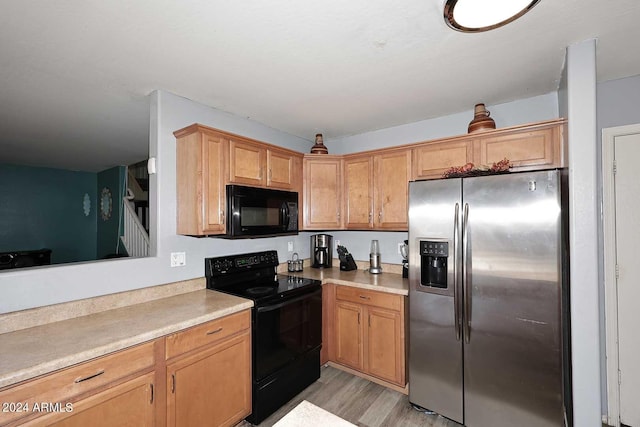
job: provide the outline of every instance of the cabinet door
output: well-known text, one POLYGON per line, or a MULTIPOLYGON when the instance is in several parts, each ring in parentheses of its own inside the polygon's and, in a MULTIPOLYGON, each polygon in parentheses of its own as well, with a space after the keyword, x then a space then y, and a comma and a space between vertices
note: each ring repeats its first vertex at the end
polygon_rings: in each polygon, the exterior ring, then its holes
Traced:
POLYGON ((376 209, 374 213, 375 229, 408 230, 408 183, 411 178, 411 150, 385 153, 375 156, 375 202, 376 209))
POLYGON ((225 194, 228 141, 220 135, 212 133, 195 130, 178 137, 176 153, 177 217, 177 234, 195 235, 216 234, 225 233, 225 194))
POLYGON ((461 166, 474 161, 473 152, 473 140, 460 140, 446 141, 435 143, 430 143, 413 148, 413 179, 441 178, 443 173, 452 166, 461 166))
POLYGON ((527 131, 514 132, 497 136, 489 136, 479 139, 479 148, 476 163, 490 166, 506 157, 515 168, 524 169, 537 169, 541 167, 562 167, 561 160, 560 126, 556 127, 527 131))
POLYGON ((404 386, 404 354, 403 350, 404 344, 404 337, 402 331, 402 319, 399 312, 372 307, 367 307, 367 332, 366 373, 396 384, 404 386))
POLYGON ((55 411, 34 420, 26 425, 31 426, 80 427, 90 426, 100 427, 123 426, 154 426, 154 374, 150 373, 110 388, 102 392, 68 405, 60 401, 61 407, 55 411))
POLYGON ((227 159, 227 141, 223 138, 205 134, 203 136, 203 156, 204 160, 203 173, 203 194, 198 196, 203 198, 204 204, 204 215, 202 227, 204 234, 218 234, 226 232, 225 218, 226 200, 226 182, 225 175, 227 159))
POLYGON ((263 146, 235 139, 230 139, 230 163, 229 167, 230 177, 230 182, 247 185, 262 186, 266 185, 266 173, 265 169, 266 159, 266 150, 263 146))
POLYGON ((240 335, 179 359, 167 366, 167 426, 232 426, 251 413, 251 365, 250 332, 246 331, 240 335))
POLYGON ((336 361, 341 364, 362 371, 364 367, 363 355, 363 327, 362 323, 363 317, 363 311, 362 306, 340 301, 336 301, 335 310, 335 345, 336 361))
POLYGON ((267 152, 267 186, 270 187, 294 191, 299 187, 302 169, 301 156, 296 156, 290 153, 283 151, 269 149, 267 152))
POLYGON ((341 158, 322 156, 305 157, 303 166, 304 178, 303 202, 304 214, 304 228, 308 230, 318 229, 323 230, 340 229, 342 225, 342 162, 341 158))
POLYGON ((373 158, 367 154, 366 156, 347 158, 344 162, 345 220, 345 227, 348 229, 368 229, 373 227, 373 158))

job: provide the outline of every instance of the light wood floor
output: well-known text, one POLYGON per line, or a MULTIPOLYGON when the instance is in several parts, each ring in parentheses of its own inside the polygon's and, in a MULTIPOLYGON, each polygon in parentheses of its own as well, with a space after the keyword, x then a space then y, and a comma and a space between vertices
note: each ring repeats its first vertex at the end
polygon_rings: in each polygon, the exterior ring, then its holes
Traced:
MULTIPOLYGON (((460 427, 461 425, 440 416, 424 414, 412 408, 408 401, 407 396, 382 386, 332 367, 323 367, 321 371, 321 378, 298 395, 260 424, 259 427, 270 427, 301 402, 305 400, 358 426, 371 427, 460 427)), ((237 427, 251 427, 250 423, 243 421, 237 427)))

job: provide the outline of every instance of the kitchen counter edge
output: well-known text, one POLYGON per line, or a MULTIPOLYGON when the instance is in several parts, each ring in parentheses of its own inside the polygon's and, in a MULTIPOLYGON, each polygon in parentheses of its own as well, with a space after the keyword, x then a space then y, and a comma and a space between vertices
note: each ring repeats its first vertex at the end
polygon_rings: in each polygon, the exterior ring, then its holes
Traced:
POLYGON ((99 357, 162 337, 187 328, 245 310, 253 307, 253 301, 216 291, 203 289, 183 294, 97 313, 17 331, 0 334, 0 348, 4 349, 0 363, 0 389, 99 357))
POLYGON ((339 285, 355 287, 377 291, 408 296, 409 282, 407 278, 402 278, 402 274, 388 273, 372 274, 365 270, 361 269, 349 271, 344 271, 335 267, 318 269, 309 267, 305 267, 302 272, 288 272, 283 274, 319 280, 324 284, 330 283, 339 285))

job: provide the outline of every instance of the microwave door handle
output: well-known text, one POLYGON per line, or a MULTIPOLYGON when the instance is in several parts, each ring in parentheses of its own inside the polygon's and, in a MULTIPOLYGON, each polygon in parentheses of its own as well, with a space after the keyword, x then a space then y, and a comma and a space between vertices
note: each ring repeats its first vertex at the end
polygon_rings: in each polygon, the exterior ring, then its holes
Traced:
POLYGON ((282 205, 281 212, 282 218, 282 222, 284 230, 288 230, 289 222, 290 220, 289 209, 288 205, 285 201, 282 205))

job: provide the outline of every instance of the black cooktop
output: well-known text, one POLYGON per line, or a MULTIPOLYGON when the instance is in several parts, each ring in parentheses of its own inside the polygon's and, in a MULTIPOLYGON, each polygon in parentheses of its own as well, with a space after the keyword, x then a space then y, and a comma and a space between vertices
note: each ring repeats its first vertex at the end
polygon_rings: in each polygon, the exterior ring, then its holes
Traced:
POLYGON ((276 274, 278 259, 276 250, 209 258, 205 258, 205 273, 208 288, 253 300, 258 305, 269 301, 282 299, 313 291, 320 287, 322 281, 290 275, 276 274))
POLYGON ((267 281, 263 280, 239 283, 234 285, 215 288, 217 290, 239 296, 259 302, 271 299, 275 297, 277 299, 312 291, 309 287, 320 286, 321 282, 316 280, 286 275, 277 275, 273 280, 267 281))

